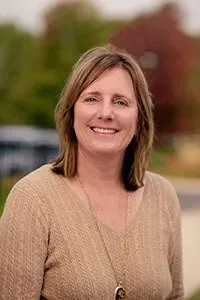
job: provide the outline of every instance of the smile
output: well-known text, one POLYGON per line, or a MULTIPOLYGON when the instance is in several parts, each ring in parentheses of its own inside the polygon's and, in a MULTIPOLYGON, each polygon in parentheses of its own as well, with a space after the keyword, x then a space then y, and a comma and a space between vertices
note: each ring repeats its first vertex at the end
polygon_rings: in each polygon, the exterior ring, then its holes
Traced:
POLYGON ((114 134, 119 131, 119 130, 111 128, 106 128, 94 127, 90 127, 93 132, 107 134, 114 134))

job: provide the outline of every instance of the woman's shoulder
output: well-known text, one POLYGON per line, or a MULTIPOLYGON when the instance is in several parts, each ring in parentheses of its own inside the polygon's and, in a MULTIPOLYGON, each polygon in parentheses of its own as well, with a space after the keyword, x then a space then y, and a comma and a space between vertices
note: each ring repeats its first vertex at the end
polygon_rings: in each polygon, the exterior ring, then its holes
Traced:
POLYGON ((51 170, 51 165, 44 165, 39 168, 35 170, 23 177, 14 185, 10 191, 6 200, 4 211, 4 216, 6 212, 9 216, 9 214, 17 214, 14 212, 18 211, 19 216, 23 212, 25 208, 29 208, 25 213, 40 212, 46 216, 48 215, 48 205, 46 200, 48 195, 47 193, 51 194, 50 188, 52 180, 55 176, 51 170))
POLYGON ((168 179, 159 174, 149 171, 147 171, 145 175, 146 181, 147 182, 148 182, 149 193, 155 196, 156 196, 157 200, 162 202, 165 207, 166 207, 170 214, 179 214, 180 210, 180 204, 175 187, 174 187, 168 179))
POLYGON ((23 199, 23 203, 24 202, 38 203, 40 205, 44 205, 50 200, 46 200, 54 197, 54 190, 59 187, 59 185, 62 181, 62 175, 58 175, 53 172, 51 164, 46 164, 34 170, 20 179, 12 188, 8 195, 7 202, 11 199, 15 199, 17 201, 18 198, 23 199))
POLYGON ((42 165, 42 166, 34 170, 21 178, 13 187, 13 189, 20 189, 24 191, 25 192, 33 189, 34 190, 42 191, 48 184, 58 176, 52 172, 54 171, 51 170, 52 166, 51 164, 45 164, 47 165, 42 165))
POLYGON ((154 187, 155 188, 159 188, 164 189, 170 193, 174 193, 175 192, 175 188, 167 178, 157 173, 149 171, 146 171, 145 176, 146 181, 149 180, 154 187))

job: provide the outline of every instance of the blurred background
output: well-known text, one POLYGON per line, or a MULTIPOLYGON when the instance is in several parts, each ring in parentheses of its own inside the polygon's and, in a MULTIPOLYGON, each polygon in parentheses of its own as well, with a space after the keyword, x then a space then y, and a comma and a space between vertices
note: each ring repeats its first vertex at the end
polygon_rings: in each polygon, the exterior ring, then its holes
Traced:
POLYGON ((55 131, 54 120, 54 110, 64 83, 73 65, 81 54, 92 47, 111 43, 131 53, 137 60, 141 66, 147 78, 155 106, 156 137, 150 165, 150 170, 157 172, 167 177, 174 185, 179 196, 181 207, 183 231, 184 279, 187 299, 200 299, 200 242, 198 231, 200 224, 200 17, 200 2, 196 0, 179 0, 171 2, 162 0, 142 0, 138 1, 128 0, 119 1, 113 0, 59 0, 46 0, 24 1, 0 0, 0 216, 3 210, 4 204, 8 193, 17 180, 32 170, 49 161, 56 156, 58 148, 58 138, 55 131))

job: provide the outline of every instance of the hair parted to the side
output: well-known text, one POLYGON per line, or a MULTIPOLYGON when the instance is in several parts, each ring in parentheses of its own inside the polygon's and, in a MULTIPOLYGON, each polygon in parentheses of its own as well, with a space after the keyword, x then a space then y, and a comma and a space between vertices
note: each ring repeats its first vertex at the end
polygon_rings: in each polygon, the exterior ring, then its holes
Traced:
POLYGON ((127 53, 118 49, 111 45, 107 45, 104 47, 97 47, 90 50, 83 54, 74 66, 72 71, 64 87, 55 111, 55 116, 56 126, 59 136, 60 141, 59 150, 59 154, 53 163, 52 169, 55 173, 63 175, 67 177, 74 177, 77 173, 77 156, 78 144, 74 129, 74 106, 81 93, 106 70, 116 67, 120 67, 126 70, 131 76, 138 106, 138 121, 136 134, 127 148, 125 153, 121 176, 124 185, 127 190, 136 190, 139 186, 143 185, 143 178, 149 162, 149 158, 153 143, 154 131, 153 114, 152 112, 153 106, 148 86, 143 73, 137 62, 127 53))

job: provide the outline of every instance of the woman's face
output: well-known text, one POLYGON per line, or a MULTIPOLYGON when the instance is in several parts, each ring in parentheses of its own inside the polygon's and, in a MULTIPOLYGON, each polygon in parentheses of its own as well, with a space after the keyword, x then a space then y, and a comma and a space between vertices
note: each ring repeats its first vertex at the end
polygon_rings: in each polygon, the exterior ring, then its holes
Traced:
POLYGON ((107 70, 83 91, 75 104, 74 113, 74 128, 77 138, 79 147, 82 151, 86 151, 95 154, 110 154, 123 153, 135 134, 136 130, 138 115, 138 110, 137 103, 133 87, 132 80, 128 72, 124 69, 116 66, 115 68, 107 70))

